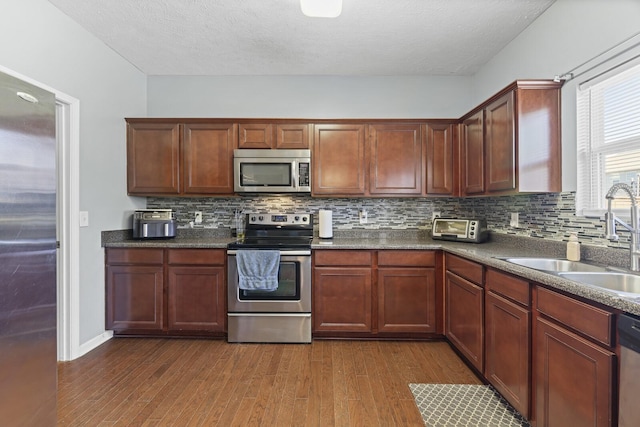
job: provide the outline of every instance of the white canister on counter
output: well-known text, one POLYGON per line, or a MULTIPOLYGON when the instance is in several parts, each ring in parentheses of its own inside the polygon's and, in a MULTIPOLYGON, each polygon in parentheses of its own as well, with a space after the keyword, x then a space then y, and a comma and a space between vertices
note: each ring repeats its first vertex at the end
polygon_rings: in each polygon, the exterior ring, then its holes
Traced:
POLYGON ((570 261, 580 261, 580 244, 576 233, 571 233, 567 245, 567 249, 566 258, 570 261))
POLYGON ((319 238, 333 238, 332 210, 319 210, 319 238))

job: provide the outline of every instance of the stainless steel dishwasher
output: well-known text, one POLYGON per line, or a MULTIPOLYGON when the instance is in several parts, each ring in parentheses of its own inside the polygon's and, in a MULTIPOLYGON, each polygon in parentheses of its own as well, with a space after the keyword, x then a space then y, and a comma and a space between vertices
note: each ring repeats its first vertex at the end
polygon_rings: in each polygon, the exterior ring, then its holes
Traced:
POLYGON ((624 314, 619 316, 618 329, 621 347, 620 368, 619 409, 619 427, 635 427, 640 425, 640 406, 638 403, 638 396, 640 396, 640 318, 624 314))

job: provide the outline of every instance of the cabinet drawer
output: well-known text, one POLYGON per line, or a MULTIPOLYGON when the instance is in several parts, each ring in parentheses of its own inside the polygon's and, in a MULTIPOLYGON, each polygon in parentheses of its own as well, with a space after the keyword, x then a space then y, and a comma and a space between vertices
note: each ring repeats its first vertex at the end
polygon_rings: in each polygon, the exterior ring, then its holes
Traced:
POLYGON ((391 251, 378 251, 378 265, 383 266, 404 266, 427 267, 431 267, 435 266, 435 251, 430 251, 395 250, 391 251))
POLYGON ((446 269, 454 273, 459 276, 471 281, 482 286, 483 282, 483 266, 479 264, 451 254, 446 254, 445 263, 446 269))
POLYGON ((170 249, 168 252, 168 264, 201 265, 224 265, 226 250, 216 249, 170 249))
POLYGON ((530 287, 529 282, 488 268, 485 278, 485 287, 489 290, 528 307, 530 306, 530 287))
POLYGON ((537 288, 537 311, 582 334, 608 346, 613 346, 614 334, 614 314, 604 310, 563 295, 539 286, 537 288))
POLYGON ((156 248, 121 248, 123 249, 108 248, 106 251, 106 264, 163 264, 163 258, 164 250, 156 248))
POLYGON ((314 261, 316 266, 329 265, 352 266, 371 266, 372 260, 372 256, 370 251, 333 250, 327 251, 314 251, 314 261))

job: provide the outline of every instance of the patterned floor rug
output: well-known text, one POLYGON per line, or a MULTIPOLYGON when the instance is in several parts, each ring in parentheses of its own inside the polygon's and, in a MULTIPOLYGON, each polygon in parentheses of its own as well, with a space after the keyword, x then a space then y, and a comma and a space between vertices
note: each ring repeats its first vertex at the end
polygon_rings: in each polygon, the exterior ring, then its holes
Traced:
POLYGON ((475 427, 530 427, 529 423, 490 386, 480 385, 436 384, 408 384, 414 396, 416 404, 427 427, 456 427, 460 426, 475 427))

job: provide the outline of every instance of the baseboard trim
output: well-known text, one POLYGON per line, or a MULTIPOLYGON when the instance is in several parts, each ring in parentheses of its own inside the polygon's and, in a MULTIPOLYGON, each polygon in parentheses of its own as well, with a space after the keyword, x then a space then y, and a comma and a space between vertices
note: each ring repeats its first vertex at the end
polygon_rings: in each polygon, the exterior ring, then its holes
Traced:
POLYGON ((77 354, 74 354, 71 360, 76 359, 88 353, 109 340, 113 337, 113 331, 106 331, 99 335, 79 346, 77 350, 77 354))

